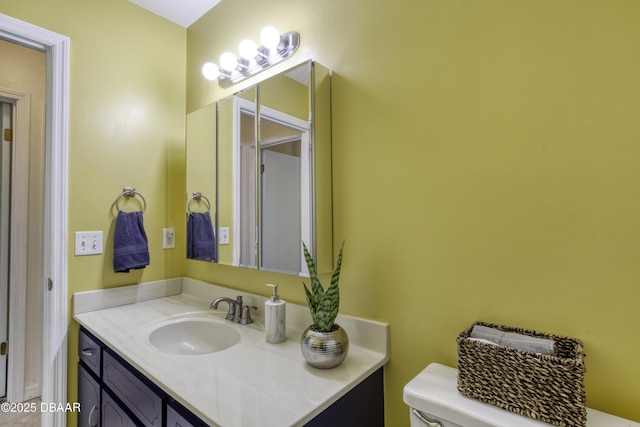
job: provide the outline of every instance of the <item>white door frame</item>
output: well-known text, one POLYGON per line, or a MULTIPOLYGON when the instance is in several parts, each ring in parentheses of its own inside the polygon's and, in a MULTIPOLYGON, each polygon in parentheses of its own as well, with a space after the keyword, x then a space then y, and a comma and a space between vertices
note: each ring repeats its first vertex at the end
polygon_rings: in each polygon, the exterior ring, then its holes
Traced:
POLYGON ((8 342, 7 393, 7 402, 21 402, 26 399, 24 386, 25 366, 26 320, 27 246, 22 243, 27 241, 27 222, 28 202, 30 113, 30 95, 5 88, 0 88, 0 98, 11 100, 14 104, 14 122, 12 144, 11 208, 10 253, 9 286, 9 315, 8 342))
MULTIPOLYGON (((42 284, 44 290, 43 307, 42 403, 67 403, 67 344, 68 314, 67 302, 68 212, 68 111, 69 77, 69 38, 0 13, 0 37, 19 44, 46 51, 47 57, 47 85, 45 127, 45 183, 44 260, 42 284)), ((62 412, 50 412, 46 411, 41 414, 41 425, 45 427, 66 426, 66 414, 62 412)))

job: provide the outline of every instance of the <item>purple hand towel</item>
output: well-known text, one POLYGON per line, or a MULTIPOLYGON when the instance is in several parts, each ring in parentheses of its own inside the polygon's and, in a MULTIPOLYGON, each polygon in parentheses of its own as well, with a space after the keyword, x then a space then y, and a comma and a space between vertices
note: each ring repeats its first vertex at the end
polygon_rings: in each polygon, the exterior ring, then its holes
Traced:
POLYGON ((147 238, 143 224, 143 215, 142 211, 130 212, 119 211, 117 216, 114 234, 114 253, 113 264, 115 272, 129 272, 130 269, 141 269, 148 265, 150 261, 147 238))
POLYGON ((209 212, 200 213, 196 212, 189 213, 187 228, 187 252, 188 258, 200 260, 213 261, 217 261, 217 244, 211 218, 209 212))

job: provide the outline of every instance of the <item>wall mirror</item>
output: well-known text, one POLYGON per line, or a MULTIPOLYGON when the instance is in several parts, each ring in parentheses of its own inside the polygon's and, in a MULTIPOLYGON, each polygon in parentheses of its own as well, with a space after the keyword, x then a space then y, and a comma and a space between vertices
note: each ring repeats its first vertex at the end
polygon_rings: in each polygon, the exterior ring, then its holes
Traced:
POLYGON ((187 120, 187 215, 209 212, 215 235, 215 257, 199 256, 198 250, 186 251, 189 258, 242 267, 299 275, 308 274, 302 253, 302 240, 306 243, 315 259, 320 273, 331 272, 333 264, 332 246, 331 143, 330 71, 314 61, 308 61, 262 81, 256 85, 189 114, 187 120))

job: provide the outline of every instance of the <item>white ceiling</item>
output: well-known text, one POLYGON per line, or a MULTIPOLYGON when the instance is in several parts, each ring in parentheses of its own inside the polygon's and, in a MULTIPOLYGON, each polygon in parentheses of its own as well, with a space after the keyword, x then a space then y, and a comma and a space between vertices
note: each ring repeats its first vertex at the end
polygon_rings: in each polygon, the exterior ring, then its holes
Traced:
POLYGON ((152 12, 178 24, 184 27, 188 27, 222 0, 128 0, 131 2, 152 12))

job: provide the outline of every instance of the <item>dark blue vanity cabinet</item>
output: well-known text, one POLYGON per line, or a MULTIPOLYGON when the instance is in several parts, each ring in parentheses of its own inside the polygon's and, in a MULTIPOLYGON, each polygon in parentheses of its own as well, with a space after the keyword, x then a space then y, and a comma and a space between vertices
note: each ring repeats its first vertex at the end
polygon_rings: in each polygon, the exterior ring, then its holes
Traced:
MULTIPOLYGON (((78 427, 208 427, 205 423, 158 387, 124 360, 87 331, 81 327, 79 332, 78 395, 81 410, 78 414, 78 427)), ((357 425, 366 425, 370 427, 384 427, 383 372, 381 368, 305 425, 305 427, 349 427, 357 425)))
POLYGON ((383 380, 383 368, 380 368, 364 380, 343 396, 329 407, 306 424, 305 427, 349 427, 356 426, 379 427, 384 427, 384 403, 383 380))
POLYGON ((194 427, 206 427, 206 424, 185 408, 177 403, 173 399, 82 327, 79 332, 78 395, 81 410, 78 414, 78 427, 163 427, 167 426, 194 427))

